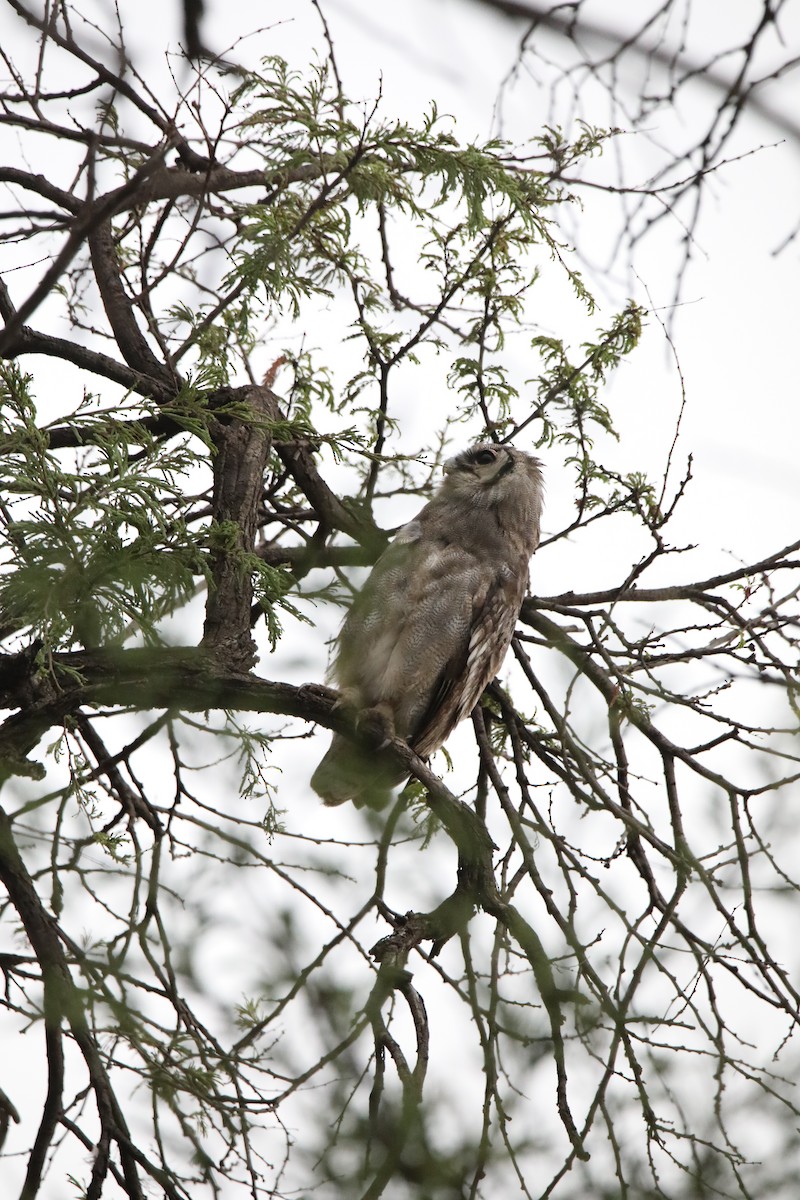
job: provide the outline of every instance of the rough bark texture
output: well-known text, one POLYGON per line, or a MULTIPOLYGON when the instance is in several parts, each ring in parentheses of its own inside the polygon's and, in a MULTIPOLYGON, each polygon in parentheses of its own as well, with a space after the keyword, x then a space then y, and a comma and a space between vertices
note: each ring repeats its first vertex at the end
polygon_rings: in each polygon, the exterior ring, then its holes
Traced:
POLYGON ((256 645, 250 630, 253 595, 252 572, 248 557, 253 554, 263 487, 263 477, 271 445, 270 421, 275 415, 275 407, 266 389, 253 388, 247 397, 252 411, 252 420, 243 421, 237 418, 214 418, 211 425, 211 434, 215 445, 211 568, 212 578, 209 588, 202 645, 216 658, 235 670, 248 671, 256 662, 256 645))

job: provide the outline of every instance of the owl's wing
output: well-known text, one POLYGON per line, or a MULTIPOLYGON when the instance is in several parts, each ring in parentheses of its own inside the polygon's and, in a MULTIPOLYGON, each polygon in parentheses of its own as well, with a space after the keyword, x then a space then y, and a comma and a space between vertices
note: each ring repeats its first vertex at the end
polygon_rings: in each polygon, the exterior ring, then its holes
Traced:
POLYGON ((426 712, 411 740, 419 755, 427 756, 443 744, 455 726, 470 713, 478 702, 486 686, 494 677, 502 662, 513 634, 524 591, 524 582, 517 579, 505 563, 498 569, 486 570, 481 587, 473 594, 472 617, 467 640, 453 647, 453 653, 440 676, 426 712))

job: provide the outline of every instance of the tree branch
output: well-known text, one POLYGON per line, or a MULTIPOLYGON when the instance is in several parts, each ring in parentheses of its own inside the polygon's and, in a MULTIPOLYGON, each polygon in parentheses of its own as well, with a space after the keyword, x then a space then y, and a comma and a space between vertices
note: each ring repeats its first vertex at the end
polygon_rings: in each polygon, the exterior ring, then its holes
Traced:
MULTIPOLYGON (((97 201, 86 203, 76 217, 64 244, 34 290, 6 323, 5 329, 0 334, 0 356, 4 356, 9 348, 15 345, 18 336, 26 321, 39 306, 62 276, 84 243, 91 234, 110 218, 116 202, 116 193, 111 193, 97 201)), ((151 158, 136 170, 129 181, 116 192, 123 193, 134 204, 142 182, 159 165, 170 146, 171 141, 166 141, 153 151, 151 158)), ((159 363, 159 374, 165 369, 159 363)), ((98 279, 102 292, 102 281, 98 279)))
POLYGON ((274 398, 265 388, 252 388, 247 396, 253 415, 252 421, 224 417, 212 420, 210 427, 215 449, 213 461, 214 486, 213 490, 210 565, 212 580, 208 592, 202 645, 213 656, 236 670, 247 671, 255 664, 256 646, 250 631, 250 614, 253 600, 252 569, 249 557, 253 554, 263 491, 263 478, 271 446, 270 426, 277 416, 274 398))
POLYGON ((66 1020, 82 1053, 90 1076, 102 1129, 107 1136, 122 1141, 121 1153, 129 1197, 133 1200, 142 1200, 142 1193, 135 1165, 125 1147, 130 1140, 126 1124, 111 1087, 97 1047, 87 1028, 83 1002, 70 973, 55 921, 42 904, 15 842, 12 823, 4 809, 0 808, 0 878, 19 917, 42 971, 44 994, 44 1016, 48 1054, 48 1091, 43 1114, 20 1199, 33 1200, 39 1189, 47 1153, 61 1115, 61 1095, 63 1083, 63 1051, 61 1045, 61 1024, 66 1020))

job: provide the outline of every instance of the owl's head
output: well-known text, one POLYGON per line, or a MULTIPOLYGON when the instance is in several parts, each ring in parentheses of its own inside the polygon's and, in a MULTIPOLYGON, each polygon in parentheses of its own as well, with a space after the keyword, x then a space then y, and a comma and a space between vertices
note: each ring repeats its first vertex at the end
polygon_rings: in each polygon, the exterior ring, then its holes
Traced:
POLYGON ((542 472, 539 460, 514 447, 483 442, 475 445, 448 460, 444 467, 445 481, 442 489, 452 495, 486 496, 487 502, 494 504, 505 498, 522 497, 527 494, 541 502, 542 484, 542 472))
POLYGON ((455 502, 473 508, 494 510, 501 526, 508 530, 518 529, 530 544, 529 554, 538 542, 540 520, 543 498, 543 485, 541 465, 538 459, 514 447, 483 442, 477 444, 448 460, 444 467, 445 477, 439 494, 446 503, 455 502))

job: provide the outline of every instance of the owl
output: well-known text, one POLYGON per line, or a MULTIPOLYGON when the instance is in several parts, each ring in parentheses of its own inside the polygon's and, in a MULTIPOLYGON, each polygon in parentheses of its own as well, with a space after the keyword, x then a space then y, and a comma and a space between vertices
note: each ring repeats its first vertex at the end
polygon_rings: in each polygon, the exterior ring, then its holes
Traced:
MULTIPOLYGON (((379 719, 388 732, 405 739, 420 756, 427 757, 443 744, 456 725, 471 712, 506 655, 528 583, 528 563, 539 542, 543 489, 540 461, 509 446, 481 442, 446 462, 443 481, 430 502, 397 535, 379 559, 353 604, 341 630, 331 673, 344 702, 379 719)), ((337 733, 310 783, 328 806, 348 801, 379 808, 405 776, 379 751, 369 752, 337 733)))

